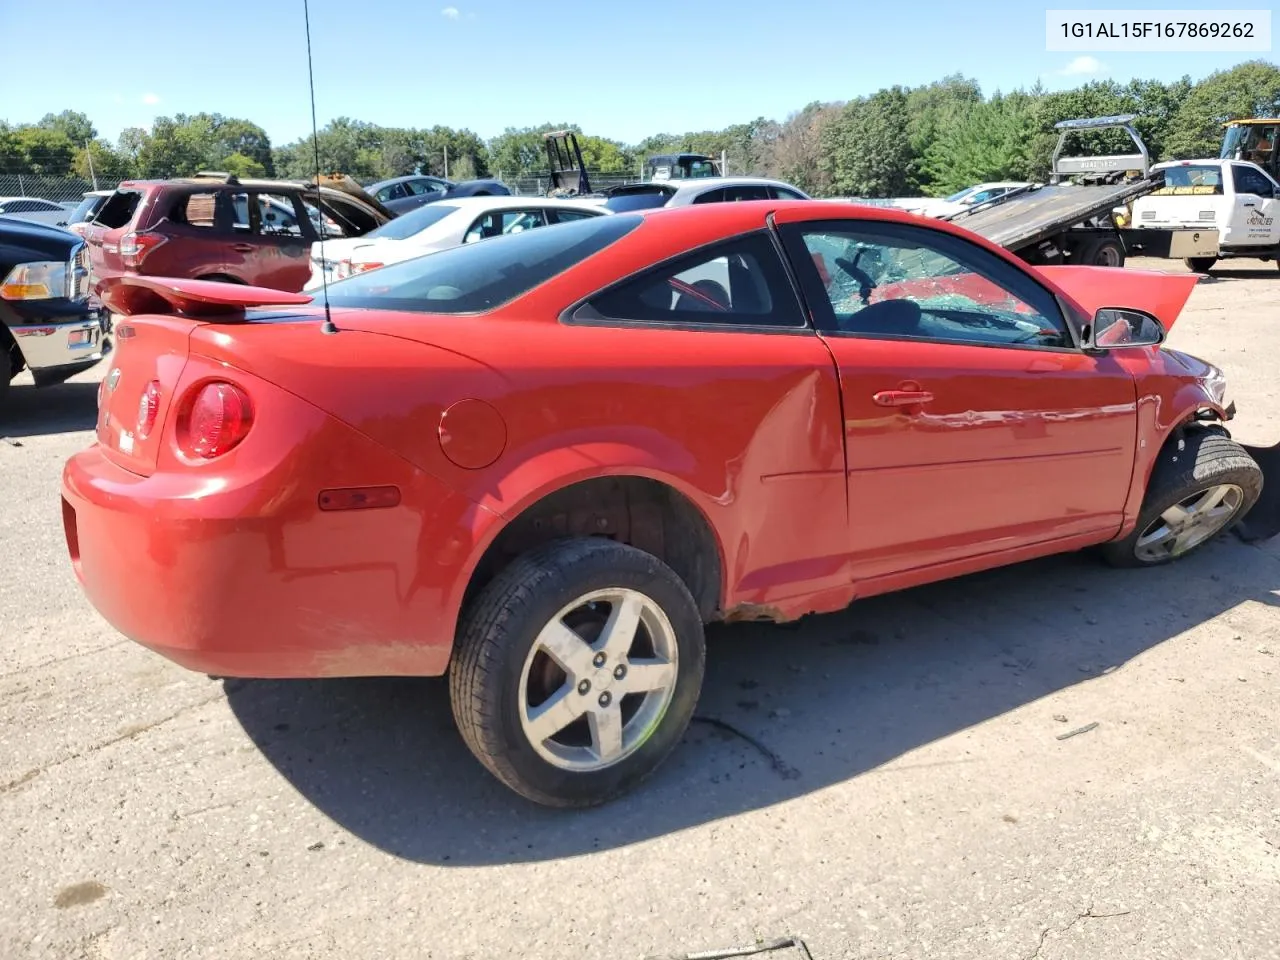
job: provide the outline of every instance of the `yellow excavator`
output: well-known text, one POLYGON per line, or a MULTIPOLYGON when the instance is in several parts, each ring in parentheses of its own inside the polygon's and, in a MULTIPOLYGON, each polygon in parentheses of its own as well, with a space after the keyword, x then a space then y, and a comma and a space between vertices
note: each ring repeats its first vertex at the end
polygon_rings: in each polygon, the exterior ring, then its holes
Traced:
POLYGON ((1223 124, 1224 132, 1219 158, 1224 160, 1231 159, 1252 162, 1261 167, 1274 177, 1280 180, 1280 118, 1249 118, 1229 121, 1223 124))

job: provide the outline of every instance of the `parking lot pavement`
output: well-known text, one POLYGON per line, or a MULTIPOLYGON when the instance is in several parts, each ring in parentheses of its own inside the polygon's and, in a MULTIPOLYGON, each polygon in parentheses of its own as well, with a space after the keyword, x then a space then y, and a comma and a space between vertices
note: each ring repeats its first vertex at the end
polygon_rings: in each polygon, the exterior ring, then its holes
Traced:
MULTIPOLYGON (((63 458, 88 443, 94 415, 93 377, 45 391, 14 387, 15 410, 0 425, 0 568, 0 812, 7 848, 0 862, 0 956, 7 958, 632 957, 712 949, 792 934, 805 938, 814 958, 1280 957, 1280 544, 1252 547, 1227 538, 1187 561, 1155 571, 1112 571, 1084 554, 1045 560, 872 600, 789 629, 749 624, 713 630, 702 715, 757 737, 774 759, 722 727, 698 721, 680 750, 640 792, 606 808, 568 815, 529 807, 484 774, 454 734, 441 681, 222 682, 185 671, 119 638, 83 600, 65 559, 57 488, 63 458)), ((1280 440, 1276 379, 1280 278, 1273 264, 1247 264, 1198 286, 1170 341, 1225 368, 1240 410, 1236 434, 1248 442, 1280 440)))

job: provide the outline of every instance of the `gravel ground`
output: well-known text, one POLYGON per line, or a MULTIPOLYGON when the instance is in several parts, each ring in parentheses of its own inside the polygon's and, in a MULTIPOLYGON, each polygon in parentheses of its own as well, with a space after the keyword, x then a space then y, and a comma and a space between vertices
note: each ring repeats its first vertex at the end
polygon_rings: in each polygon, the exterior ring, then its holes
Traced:
MULTIPOLYGON (((1257 548, 1224 538, 1190 560, 1158 571, 1111 571, 1084 555, 1044 560, 873 600, 791 629, 746 624, 713 631, 702 713, 758 737, 776 760, 717 726, 698 722, 677 754, 640 793, 602 810, 567 815, 532 808, 489 779, 456 738, 441 681, 219 682, 184 670, 119 638, 85 602, 66 563, 56 488, 63 459, 91 440, 95 376, 45 391, 15 385, 13 412, 0 427, 0 548, 0 811, 8 851, 0 861, 0 958, 633 957, 707 950, 789 935, 804 937, 815 960, 859 957, 1038 958, 1280 957, 1280 541, 1257 548)), ((1280 280, 1274 265, 1248 262, 1198 286, 1170 341, 1225 368, 1240 410, 1234 432, 1248 443, 1280 440, 1276 378, 1280 280)))

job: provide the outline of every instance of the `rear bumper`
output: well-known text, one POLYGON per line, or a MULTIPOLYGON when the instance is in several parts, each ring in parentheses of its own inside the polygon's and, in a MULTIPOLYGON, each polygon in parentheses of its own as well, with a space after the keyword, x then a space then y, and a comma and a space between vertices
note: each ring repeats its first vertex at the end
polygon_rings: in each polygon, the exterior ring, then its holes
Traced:
POLYGON ((232 478, 158 472, 143 478, 114 465, 96 445, 70 458, 63 471, 62 508, 67 546, 75 573, 92 604, 112 626, 131 639, 189 669, 216 675, 267 678, 412 675, 439 675, 447 669, 461 592, 457 588, 472 553, 471 531, 478 507, 407 465, 395 478, 404 495, 396 508, 329 512, 318 510, 314 489, 273 472, 238 485, 232 478))

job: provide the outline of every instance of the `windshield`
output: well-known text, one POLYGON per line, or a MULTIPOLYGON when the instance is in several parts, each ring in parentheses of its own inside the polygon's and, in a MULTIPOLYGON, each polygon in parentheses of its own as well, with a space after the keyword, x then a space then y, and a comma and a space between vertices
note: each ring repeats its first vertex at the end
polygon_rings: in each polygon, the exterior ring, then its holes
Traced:
POLYGON ((960 202, 974 192, 978 187, 970 187, 953 194, 945 198, 947 202, 960 202))
POLYGON ((621 238, 641 223, 641 217, 599 216, 542 229, 525 231, 453 248, 398 263, 334 283, 329 288, 332 306, 458 314, 490 311, 522 295, 621 238))
POLYGON ((1170 193, 1181 192, 1199 194, 1221 194, 1223 190, 1221 168, 1216 165, 1181 165, 1162 170, 1163 186, 1155 193, 1170 193))
POLYGON ((459 209, 457 206, 437 203, 425 205, 395 218, 370 232, 365 236, 401 240, 419 233, 442 220, 459 209))
POLYGON ((98 208, 104 203, 107 197, 99 195, 91 195, 84 198, 74 210, 68 219, 69 224, 89 221, 98 208))
POLYGON ((1249 131, 1248 127, 1242 125, 1228 128, 1220 153, 1220 159, 1231 159, 1239 157, 1246 137, 1249 131))

